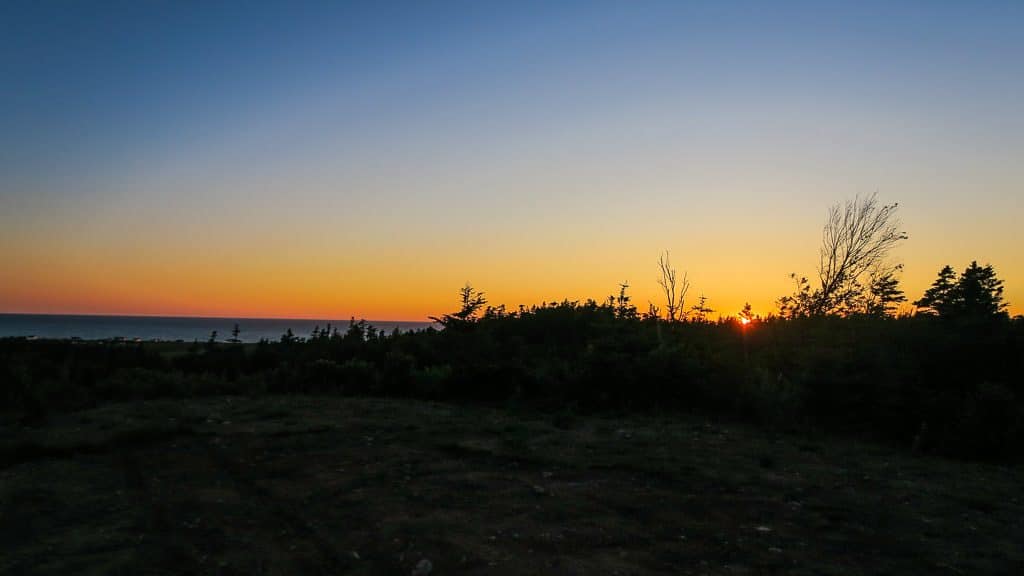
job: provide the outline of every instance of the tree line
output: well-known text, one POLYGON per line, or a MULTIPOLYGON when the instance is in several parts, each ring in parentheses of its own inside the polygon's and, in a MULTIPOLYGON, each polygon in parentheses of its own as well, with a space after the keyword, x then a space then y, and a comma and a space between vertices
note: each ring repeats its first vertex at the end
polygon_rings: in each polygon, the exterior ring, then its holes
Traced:
POLYGON ((814 282, 801 278, 793 293, 780 299, 778 312, 759 319, 747 305, 737 316, 712 320, 707 299, 686 302, 690 287, 685 273, 677 273, 666 252, 657 263, 665 301, 638 311, 625 282, 605 300, 563 301, 514 308, 489 304, 485 294, 468 284, 460 290, 455 311, 433 317, 439 327, 413 332, 383 332, 355 318, 343 329, 326 327, 304 337, 288 332, 278 340, 255 343, 143 344, 0 339, 0 417, 32 426, 55 413, 115 401, 222 394, 260 395, 305 394, 393 396, 523 407, 553 414, 600 411, 683 412, 810 434, 843 434, 954 457, 1024 462, 1024 319, 1008 317, 1001 283, 991 266, 972 263, 959 274, 947 266, 916 304, 916 315, 896 315, 895 306, 906 300, 899 286, 899 265, 892 260, 893 249, 906 238, 896 219, 896 205, 883 206, 870 197, 843 204, 829 213, 814 282))

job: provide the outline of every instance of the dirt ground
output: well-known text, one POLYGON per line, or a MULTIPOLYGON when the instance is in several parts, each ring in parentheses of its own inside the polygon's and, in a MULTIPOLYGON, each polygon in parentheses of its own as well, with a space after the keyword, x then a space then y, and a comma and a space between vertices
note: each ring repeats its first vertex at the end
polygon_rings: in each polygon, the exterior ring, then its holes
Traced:
POLYGON ((555 418, 415 401, 309 398, 225 398, 115 405, 59 417, 39 428, 0 427, 0 574, 1003 574, 1024 573, 1024 476, 1021 469, 940 460, 853 442, 767 435, 757 430, 684 418, 555 418))

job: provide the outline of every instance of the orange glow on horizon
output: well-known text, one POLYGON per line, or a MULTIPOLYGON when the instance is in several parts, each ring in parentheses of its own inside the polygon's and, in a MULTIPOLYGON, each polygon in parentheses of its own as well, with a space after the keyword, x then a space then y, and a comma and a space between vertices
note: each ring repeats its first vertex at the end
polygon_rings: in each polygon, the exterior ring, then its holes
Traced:
MULTIPOLYGON (((765 314, 776 310, 776 299, 793 291, 789 271, 813 272, 815 243, 820 225, 812 216, 799 230, 776 234, 769 242, 759 237, 776 225, 742 221, 746 234, 725 234, 708 250, 687 249, 715 229, 684 229, 677 238, 664 239, 655 228, 629 216, 611 234, 583 219, 566 221, 557 229, 520 234, 466 233, 471 242, 443 230, 415 241, 403 236, 377 238, 365 230, 335 232, 327 236, 281 236, 269 241, 255 234, 217 240, 177 235, 171 229, 121 238, 114 223, 73 232, 0 229, 0 312, 29 313, 330 319, 341 320, 419 321, 456 310, 458 289, 468 281, 486 294, 489 304, 511 308, 568 299, 603 301, 627 281, 632 301, 642 313, 650 302, 664 309, 655 267, 662 245, 676 246, 671 255, 680 273, 686 272, 692 285, 684 307, 690 307, 702 293, 708 297, 712 317, 728 316, 748 303, 765 314)), ((910 302, 919 298, 946 261, 961 269, 971 260, 972 247, 947 253, 940 234, 920 232, 896 253, 905 263, 902 286, 910 302)), ((992 262, 1004 282, 1011 315, 1024 313, 1024 269, 1011 258, 1012 244, 1001 243, 999 253, 977 259, 982 263, 992 262)))

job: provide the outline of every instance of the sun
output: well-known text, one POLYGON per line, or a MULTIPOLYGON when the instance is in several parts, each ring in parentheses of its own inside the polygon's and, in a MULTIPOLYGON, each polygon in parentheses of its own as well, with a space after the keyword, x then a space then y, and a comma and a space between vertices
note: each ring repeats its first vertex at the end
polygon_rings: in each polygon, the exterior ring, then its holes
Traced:
POLYGON ((749 324, 751 322, 750 318, 742 317, 739 320, 741 324, 745 326, 749 324))

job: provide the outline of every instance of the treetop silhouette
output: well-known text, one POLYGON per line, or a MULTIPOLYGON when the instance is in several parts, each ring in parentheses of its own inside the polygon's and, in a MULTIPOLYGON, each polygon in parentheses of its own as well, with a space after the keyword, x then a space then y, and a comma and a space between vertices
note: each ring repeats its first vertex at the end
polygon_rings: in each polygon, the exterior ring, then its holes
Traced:
POLYGON ((930 288, 926 290, 922 298, 914 302, 921 313, 930 314, 945 318, 986 318, 1006 316, 1008 303, 1003 301, 1003 281, 997 277, 992 264, 981 266, 974 260, 970 265, 957 277, 953 268, 947 264, 940 270, 936 279, 930 288))

